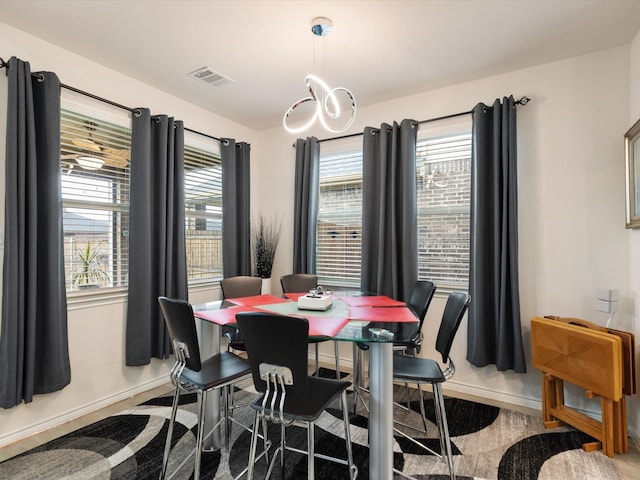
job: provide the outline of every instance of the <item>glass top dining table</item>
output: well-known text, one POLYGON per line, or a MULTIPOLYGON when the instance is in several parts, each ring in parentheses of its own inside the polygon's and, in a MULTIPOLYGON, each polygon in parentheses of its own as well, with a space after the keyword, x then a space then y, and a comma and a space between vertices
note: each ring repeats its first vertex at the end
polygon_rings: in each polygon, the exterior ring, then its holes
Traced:
MULTIPOLYGON (((370 358, 369 381, 370 398, 369 415, 369 465, 370 479, 391 480, 393 476, 393 388, 392 384, 393 342, 409 340, 419 329, 418 319, 404 304, 385 296, 373 295, 355 291, 333 292, 331 307, 325 311, 305 310, 298 309, 297 299, 301 294, 287 294, 288 298, 266 295, 216 301, 193 305, 195 317, 205 321, 197 322, 203 357, 219 353, 221 326, 235 326, 235 314, 247 311, 267 311, 279 314, 304 317, 309 321, 309 337, 313 339, 328 339, 345 342, 363 342, 369 345, 370 358)), ((207 446, 214 449, 219 448, 219 440, 212 435, 207 446)), ((212 396, 214 404, 211 411, 218 412, 218 399, 212 396)), ((212 418, 204 426, 211 428, 218 419, 212 418)))

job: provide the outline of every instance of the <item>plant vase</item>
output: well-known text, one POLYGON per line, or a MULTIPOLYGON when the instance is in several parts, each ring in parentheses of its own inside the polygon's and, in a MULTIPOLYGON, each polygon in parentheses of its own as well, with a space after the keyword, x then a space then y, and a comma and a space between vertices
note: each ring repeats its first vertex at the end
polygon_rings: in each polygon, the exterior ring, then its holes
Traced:
POLYGON ((271 282, 271 278, 262 278, 262 282, 261 293, 264 294, 270 294, 272 293, 271 282))

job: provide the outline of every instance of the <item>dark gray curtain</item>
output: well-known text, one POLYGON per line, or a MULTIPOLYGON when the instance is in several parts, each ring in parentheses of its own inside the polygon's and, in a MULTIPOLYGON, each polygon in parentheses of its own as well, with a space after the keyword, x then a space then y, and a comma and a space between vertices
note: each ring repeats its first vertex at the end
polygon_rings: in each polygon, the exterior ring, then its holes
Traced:
POLYGON ((295 184, 294 205, 293 273, 316 274, 316 234, 317 226, 319 186, 319 146, 318 139, 313 136, 306 139, 297 139, 296 144, 295 184))
POLYGON ((250 220, 250 144, 243 142, 238 143, 233 139, 222 139, 221 151, 223 192, 223 274, 224 278, 240 275, 251 275, 251 243, 250 220))
POLYGON ((366 127, 363 137, 363 196, 362 255, 361 286, 362 290, 386 295, 407 302, 417 279, 417 217, 416 194, 416 153, 417 123, 412 120, 403 120, 399 126, 396 122, 391 126, 384 123, 380 129, 366 127))
POLYGON ((185 236, 184 173, 184 124, 164 115, 151 117, 148 109, 138 109, 132 118, 132 137, 130 179, 129 273, 126 346, 126 364, 130 366, 149 365, 151 357, 166 358, 171 352, 170 340, 158 302, 158 295, 187 300, 188 293, 185 236))
POLYGON ((468 315, 468 333, 467 360, 474 365, 481 367, 494 363, 500 371, 511 369, 523 374, 526 370, 521 331, 518 276, 517 160, 516 106, 513 97, 496 100, 491 108, 479 103, 473 110, 473 140, 471 178, 470 293, 472 300, 468 315))
POLYGON ((66 292, 64 266, 60 155, 60 80, 52 73, 40 73, 32 77, 29 64, 13 57, 8 64, 8 97, 5 170, 5 234, 2 304, 2 325, 0 335, 0 407, 10 408, 22 402, 31 402, 33 395, 53 392, 61 389, 70 383, 71 375, 68 349, 66 292))

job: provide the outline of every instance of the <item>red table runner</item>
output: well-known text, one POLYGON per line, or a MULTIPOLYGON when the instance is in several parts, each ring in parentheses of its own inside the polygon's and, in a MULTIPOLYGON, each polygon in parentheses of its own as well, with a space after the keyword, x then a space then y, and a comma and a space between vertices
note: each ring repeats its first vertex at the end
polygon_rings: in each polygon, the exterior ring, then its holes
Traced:
POLYGON ((338 296, 339 299, 353 307, 404 307, 406 303, 391 298, 387 296, 338 296))
POLYGON ((348 324, 349 320, 348 318, 317 317, 306 315, 292 315, 295 316, 299 316, 308 320, 309 324, 309 337, 334 337, 348 324))
POLYGON ((349 307, 349 320, 364 320, 374 322, 418 322, 417 318, 409 308, 405 307, 349 307))

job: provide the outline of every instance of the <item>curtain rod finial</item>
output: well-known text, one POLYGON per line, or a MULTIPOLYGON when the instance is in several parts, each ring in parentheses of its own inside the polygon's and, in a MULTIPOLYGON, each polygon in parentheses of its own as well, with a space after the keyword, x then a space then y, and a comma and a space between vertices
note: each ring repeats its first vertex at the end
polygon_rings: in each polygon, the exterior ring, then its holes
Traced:
POLYGON ((8 66, 8 65, 1 56, 0 59, 0 68, 3 68, 8 66))
POLYGON ((524 96, 520 98, 516 103, 520 105, 525 105, 531 101, 531 99, 525 96, 524 96))

